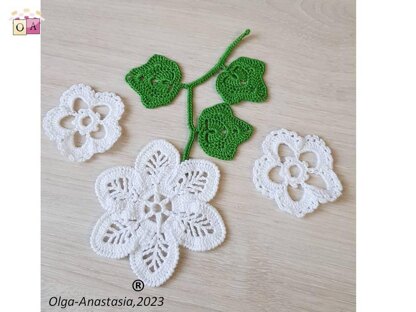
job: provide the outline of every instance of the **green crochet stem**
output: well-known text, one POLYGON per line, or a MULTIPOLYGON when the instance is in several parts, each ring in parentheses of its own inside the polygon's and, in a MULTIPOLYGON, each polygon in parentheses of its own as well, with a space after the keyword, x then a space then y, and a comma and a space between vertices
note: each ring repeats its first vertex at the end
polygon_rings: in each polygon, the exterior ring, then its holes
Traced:
POLYGON ((189 136, 188 141, 182 156, 182 161, 189 159, 189 155, 196 135, 196 128, 194 124, 193 109, 193 88, 207 81, 213 76, 220 70, 225 68, 225 63, 227 59, 230 55, 235 47, 250 33, 250 29, 246 29, 241 35, 232 42, 223 54, 215 65, 209 71, 199 78, 189 83, 182 84, 182 88, 186 89, 188 90, 187 101, 187 121, 189 132, 189 136))
POLYGON ((184 87, 188 89, 187 102, 187 123, 189 131, 189 136, 187 144, 184 151, 182 155, 182 161, 189 159, 190 150, 191 150, 195 138, 196 132, 196 128, 194 124, 193 117, 193 88, 191 87, 192 88, 184 87))
POLYGON ((192 88, 197 86, 203 83, 208 80, 219 71, 219 70, 224 68, 225 63, 227 59, 230 55, 235 47, 250 33, 250 29, 246 29, 237 39, 235 39, 233 43, 231 43, 224 53, 220 58, 214 67, 213 67, 205 74, 199 78, 189 83, 185 84, 184 85, 185 88, 192 88))

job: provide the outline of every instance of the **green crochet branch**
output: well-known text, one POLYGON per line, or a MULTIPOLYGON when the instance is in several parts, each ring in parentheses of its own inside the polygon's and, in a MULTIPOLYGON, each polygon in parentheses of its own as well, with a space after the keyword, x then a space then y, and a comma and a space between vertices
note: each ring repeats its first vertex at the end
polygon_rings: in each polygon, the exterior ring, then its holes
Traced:
POLYGON ((189 83, 185 84, 183 84, 183 87, 188 89, 191 88, 195 87, 205 82, 215 75, 219 70, 224 69, 225 63, 228 57, 229 57, 233 50, 244 38, 245 37, 250 34, 250 29, 246 29, 240 36, 231 43, 223 54, 215 65, 216 66, 212 67, 209 71, 199 78, 189 83))
POLYGON ((250 29, 246 29, 239 37, 232 42, 223 54, 215 65, 209 71, 199 78, 189 83, 182 84, 182 87, 188 91, 187 100, 187 123, 189 131, 189 136, 188 141, 184 150, 182 157, 182 161, 189 159, 190 152, 196 135, 196 128, 194 124, 193 115, 193 88, 205 82, 215 75, 220 70, 225 68, 225 63, 235 47, 248 35, 250 34, 250 29))
POLYGON ((184 88, 186 88, 188 92, 187 97, 187 124, 189 131, 189 137, 186 146, 182 155, 182 161, 189 159, 190 152, 196 135, 196 128, 194 124, 193 109, 193 87, 184 86, 184 88))
POLYGON ((230 106, 242 101, 263 102, 267 99, 267 88, 263 80, 265 65, 262 61, 241 56, 226 67, 226 62, 235 47, 251 32, 247 29, 231 43, 213 67, 199 78, 189 83, 182 83, 182 75, 179 65, 175 62, 162 55, 153 55, 146 64, 131 69, 124 79, 140 97, 143 104, 146 108, 153 109, 170 104, 182 89, 187 90, 187 124, 189 131, 189 137, 182 156, 182 161, 189 159, 190 152, 197 135, 199 144, 207 155, 225 160, 233 159, 239 145, 251 137, 253 130, 251 125, 235 116, 230 106), (216 90, 225 102, 204 109, 198 118, 197 127, 194 123, 193 98, 193 89, 218 74, 216 81, 216 90))

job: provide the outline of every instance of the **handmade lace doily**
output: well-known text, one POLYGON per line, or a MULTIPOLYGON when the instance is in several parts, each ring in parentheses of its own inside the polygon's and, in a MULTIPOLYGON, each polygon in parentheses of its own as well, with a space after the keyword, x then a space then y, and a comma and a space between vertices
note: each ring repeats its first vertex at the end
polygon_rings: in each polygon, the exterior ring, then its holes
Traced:
POLYGON ((255 161, 253 172, 253 181, 257 189, 264 195, 271 199, 274 199, 280 209, 298 217, 302 217, 306 214, 315 210, 320 203, 325 203, 329 201, 333 201, 341 195, 342 190, 342 186, 337 176, 333 170, 333 159, 331 155, 331 150, 327 147, 322 139, 314 135, 309 135, 302 137, 296 133, 284 129, 280 129, 269 134, 264 141, 262 147, 264 155, 259 159, 255 161), (274 168, 278 171, 276 179, 271 179, 271 172, 274 168), (281 147, 287 147, 287 155, 283 155, 281 147))
POLYGON ((109 150, 121 135, 121 128, 118 123, 124 111, 124 105, 119 96, 113 93, 105 92, 96 92, 89 86, 82 84, 78 84, 72 86, 62 94, 59 105, 48 112, 43 120, 43 127, 45 132, 50 139, 56 142, 59 151, 70 160, 80 162, 88 160, 96 153, 101 153, 109 150), (83 107, 80 106, 79 100, 83 101, 83 107))
POLYGON ((217 166, 210 161, 193 159, 180 162, 180 154, 171 144, 163 140, 154 140, 142 149, 133 167, 117 167, 106 170, 96 179, 96 193, 100 203, 106 212, 99 220, 95 226, 91 236, 91 248, 99 255, 117 259, 129 256, 131 267, 135 274, 148 286, 157 287, 164 283, 174 272, 179 256, 179 244, 194 251, 205 251, 214 248, 223 242, 226 232, 222 219, 214 207, 207 203, 213 198, 217 191, 220 175, 217 166))

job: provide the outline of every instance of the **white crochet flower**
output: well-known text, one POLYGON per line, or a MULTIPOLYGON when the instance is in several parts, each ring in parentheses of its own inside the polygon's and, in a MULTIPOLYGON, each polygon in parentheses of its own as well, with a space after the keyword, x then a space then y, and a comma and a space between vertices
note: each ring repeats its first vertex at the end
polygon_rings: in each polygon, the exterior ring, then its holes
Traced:
POLYGON ((101 93, 97 93, 89 86, 82 84, 78 84, 72 86, 62 94, 59 105, 48 112, 43 120, 43 128, 50 139, 56 142, 58 149, 63 155, 68 157, 72 161, 85 161, 89 159, 96 153, 101 153, 107 151, 117 140, 121 134, 121 128, 117 123, 124 111, 124 105, 121 100, 116 94, 107 92, 101 93), (86 106, 82 108, 76 107, 77 100, 82 100, 86 106))
POLYGON ((330 149, 326 146, 324 141, 318 137, 313 135, 308 135, 303 138, 292 132, 285 129, 280 129, 269 134, 264 141, 262 147, 264 154, 260 159, 256 160, 253 170, 253 181, 256 187, 259 191, 270 199, 274 199, 280 209, 298 217, 302 217, 307 213, 314 211, 320 203, 325 203, 329 201, 333 201, 341 195, 342 190, 342 186, 337 176, 333 170, 333 160, 330 149), (279 154, 279 146, 285 145, 291 149, 291 156, 285 157, 279 154), (301 190, 303 194, 301 198, 297 200, 292 198, 289 189, 301 190), (273 168, 279 169, 278 177, 278 181, 272 181, 269 175, 273 168), (312 153, 315 157, 316 162, 313 166, 311 161, 305 161, 303 156, 312 153), (314 185, 310 183, 312 179, 317 177, 324 182, 321 186, 314 185))
POLYGON ((204 160, 188 160, 181 163, 178 151, 169 142, 162 140, 154 140, 142 149, 133 167, 117 167, 106 170, 96 179, 96 191, 99 201, 106 212, 96 224, 91 236, 91 246, 97 254, 111 258, 121 258, 129 256, 132 269, 145 285, 155 287, 161 285, 172 275, 179 257, 179 244, 192 250, 199 251, 210 250, 223 242, 226 232, 222 219, 214 207, 206 203, 213 198, 217 191, 220 174, 218 168, 211 162, 204 160))

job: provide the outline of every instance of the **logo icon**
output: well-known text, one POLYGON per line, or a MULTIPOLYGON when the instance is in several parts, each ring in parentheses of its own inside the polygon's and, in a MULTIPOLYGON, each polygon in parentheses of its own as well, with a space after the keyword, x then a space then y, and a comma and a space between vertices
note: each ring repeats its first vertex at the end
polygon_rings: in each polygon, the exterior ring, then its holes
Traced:
POLYGON ((136 280, 134 280, 132 284, 132 289, 137 292, 139 292, 143 290, 144 288, 144 282, 142 280, 138 279, 136 280))
POLYGON ((31 12, 29 9, 24 9, 22 12, 14 11, 11 14, 10 20, 12 20, 13 28, 13 35, 25 35, 40 34, 41 21, 44 21, 44 19, 41 15, 40 11, 31 12))

